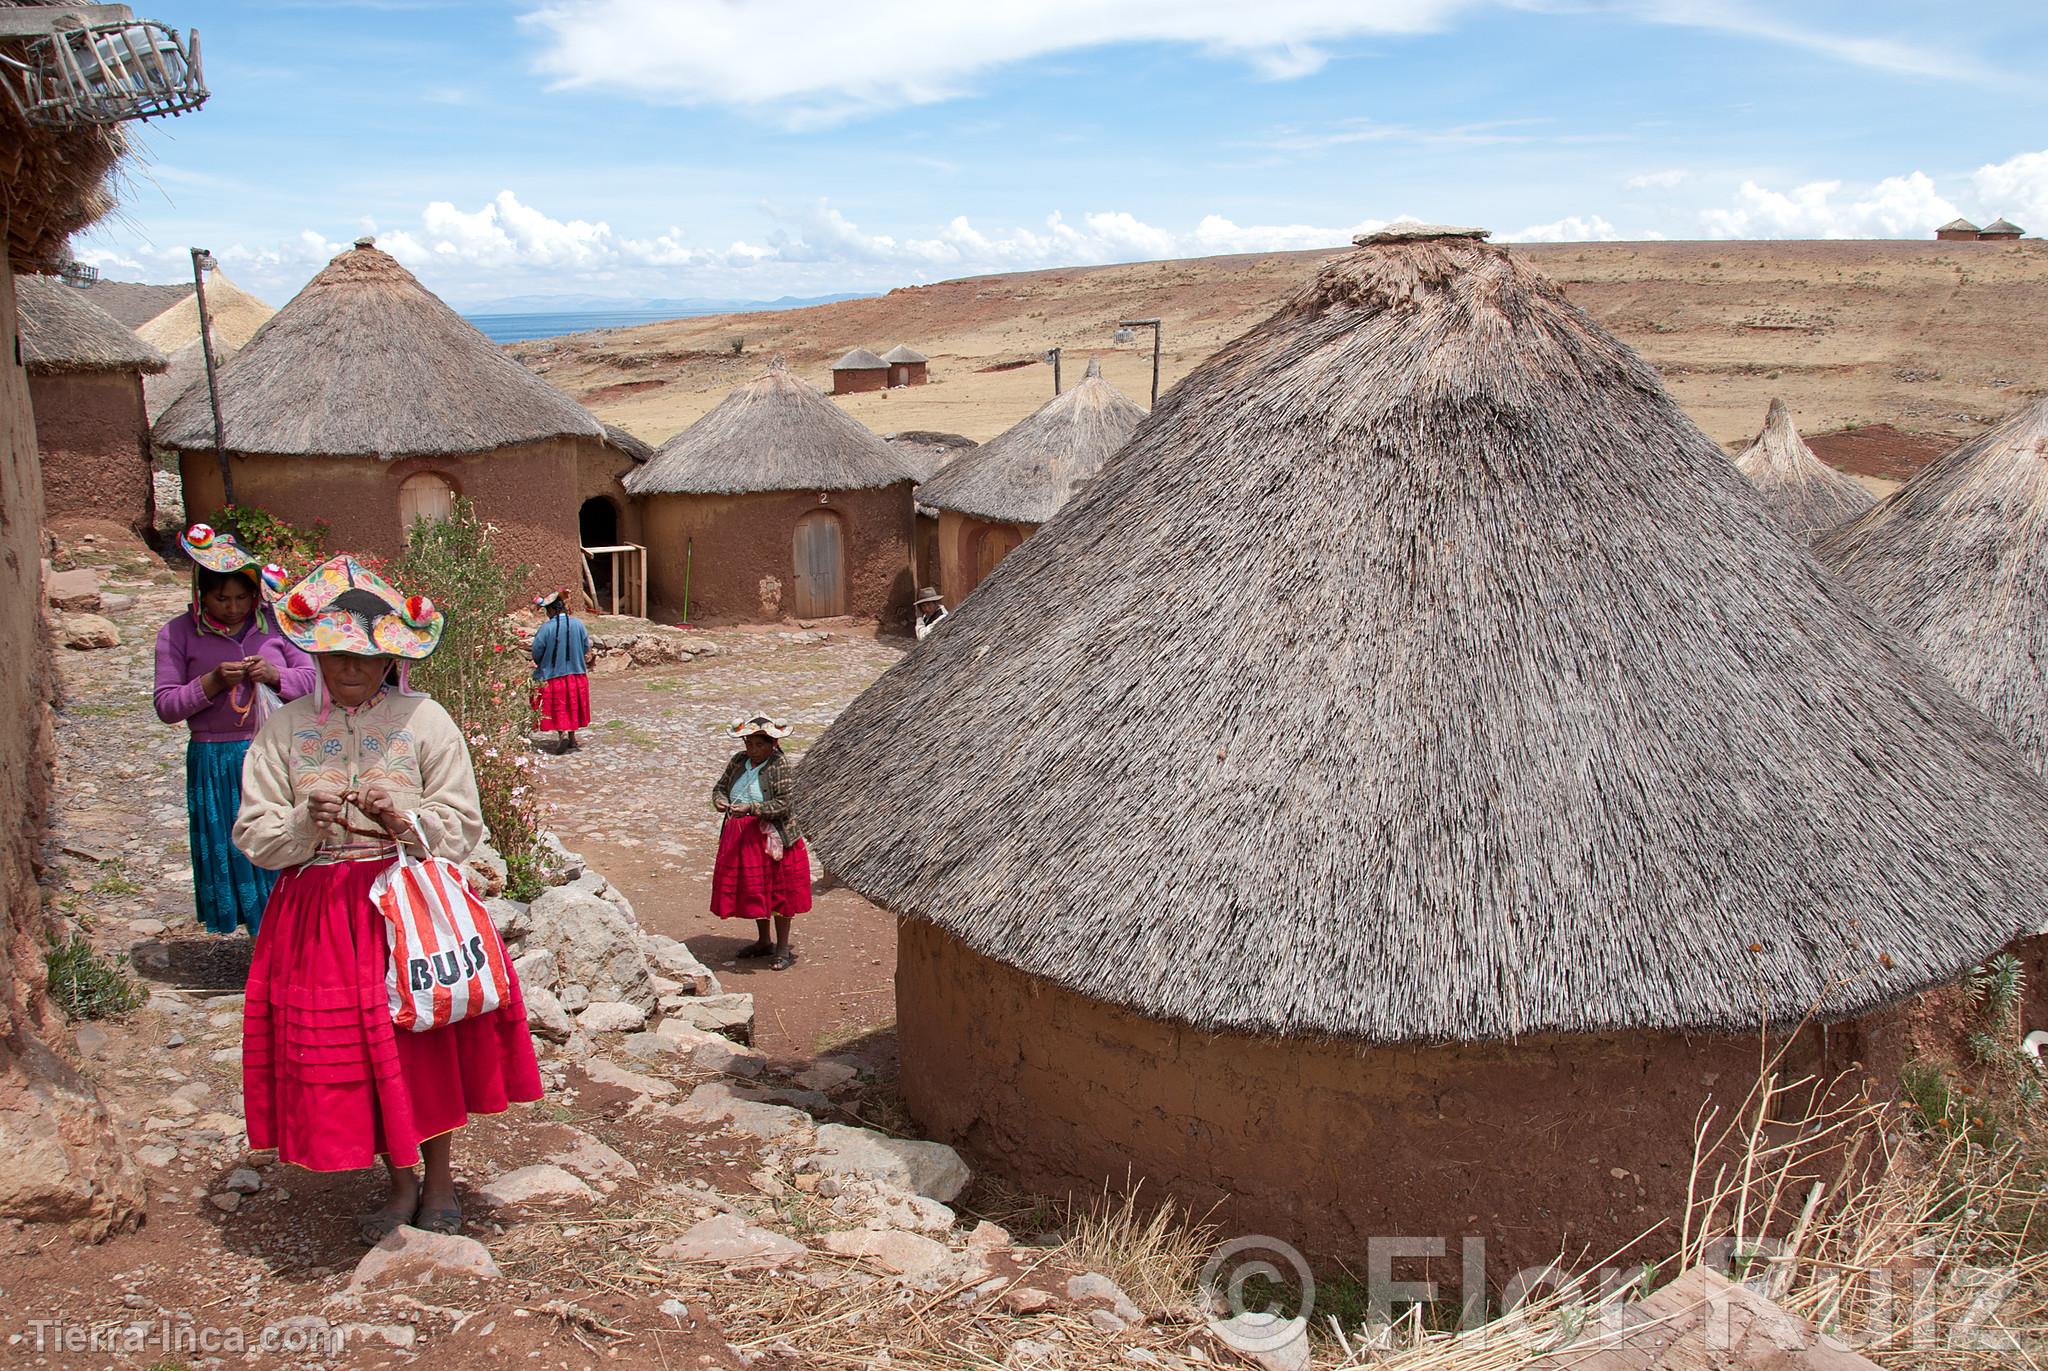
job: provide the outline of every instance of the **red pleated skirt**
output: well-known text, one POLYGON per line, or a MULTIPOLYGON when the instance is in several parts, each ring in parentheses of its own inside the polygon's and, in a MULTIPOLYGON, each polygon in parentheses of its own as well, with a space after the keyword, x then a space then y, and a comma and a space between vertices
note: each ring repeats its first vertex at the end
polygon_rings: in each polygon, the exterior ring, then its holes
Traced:
POLYGON ((506 1003, 492 1013, 426 1032, 397 1031, 392 1023, 385 982, 388 954, 384 919, 371 902, 369 889, 388 861, 370 860, 301 867, 282 876, 270 897, 255 944, 246 993, 243 1046, 244 1102, 250 1146, 277 1149, 282 1160, 314 1171, 368 1168, 383 1153, 400 1166, 417 1163, 420 1143, 462 1126, 471 1116, 504 1112, 511 1103, 538 1100, 542 1090, 516 973, 506 1003))
POLYGON ((541 683, 535 693, 535 708, 539 716, 538 728, 542 731, 574 731, 589 727, 592 715, 588 675, 579 673, 554 678, 541 683))
POLYGON ((765 919, 772 915, 791 916, 811 909, 811 877, 807 849, 801 840, 792 845, 779 862, 768 859, 764 823, 755 817, 728 815, 723 822, 713 876, 711 912, 723 919, 765 919))

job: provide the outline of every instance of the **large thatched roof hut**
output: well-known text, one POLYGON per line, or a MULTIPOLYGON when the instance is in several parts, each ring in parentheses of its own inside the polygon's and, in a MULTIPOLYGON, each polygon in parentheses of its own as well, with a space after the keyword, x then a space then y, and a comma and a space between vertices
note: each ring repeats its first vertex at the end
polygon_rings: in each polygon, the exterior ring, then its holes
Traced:
POLYGON ((1090 358, 1083 380, 988 442, 954 462, 919 488, 919 502, 939 511, 937 537, 940 588, 950 604, 957 604, 1010 552, 1059 510, 1076 489, 1093 478, 1107 459, 1129 439, 1146 413, 1103 378, 1098 359, 1090 358))
POLYGON ((148 422, 144 402, 145 377, 165 371, 166 358, 74 288, 51 276, 22 276, 15 281, 23 364, 27 372, 41 462, 46 517, 53 520, 115 523, 141 534, 154 522, 154 496, 148 422))
POLYGON ((2048 399, 2018 411, 1992 430, 1936 460, 1870 511, 1816 543, 1815 555, 1897 628, 1912 636, 1957 690, 1984 710, 2044 777, 2048 777, 2048 597, 2048 399))
MULTIPOLYGON (((469 498, 483 517, 498 525, 506 554, 534 567, 540 584, 576 588, 583 584, 578 512, 590 501, 606 501, 628 516, 619 479, 634 463, 587 410, 499 349, 367 238, 338 256, 256 333, 216 374, 236 498, 294 523, 326 522, 337 545, 395 556, 413 519, 441 517, 457 495, 469 498)), ((156 442, 181 453, 187 513, 199 519, 219 510, 222 498, 207 391, 199 384, 172 402, 155 425, 156 442)))
POLYGON ((706 415, 662 445, 625 483, 642 505, 651 569, 650 593, 666 612, 683 613, 686 575, 690 617, 746 620, 826 617, 848 614, 896 622, 908 616, 913 476, 901 454, 787 368, 778 355, 761 376, 734 389, 706 415))
POLYGON ((1853 1027, 1798 1038, 1811 1061, 1879 1048, 1884 1009, 2040 926, 2048 901, 2048 794, 1987 722, 1775 524, 1643 361, 1518 259, 1475 238, 1409 231, 1330 262, 1280 310, 1181 381, 1128 445, 938 631, 854 702, 801 761, 797 817, 838 879, 900 915, 897 989, 902 1088, 917 1119, 1047 1191, 1145 1178, 1231 1226, 1355 1254, 1370 1234, 1483 1234, 1495 1268, 1555 1257, 1561 1242, 1612 1251, 1683 1208, 1694 1121, 1709 1095, 1731 1110, 1756 1080, 1758 1025, 1852 1019, 1853 1027))
POLYGON ((1770 403, 1764 429, 1736 459, 1736 466, 1755 488, 1769 512, 1797 537, 1809 541, 1871 508, 1876 498, 1855 478, 1828 466, 1804 443, 1785 404, 1775 397, 1770 403))

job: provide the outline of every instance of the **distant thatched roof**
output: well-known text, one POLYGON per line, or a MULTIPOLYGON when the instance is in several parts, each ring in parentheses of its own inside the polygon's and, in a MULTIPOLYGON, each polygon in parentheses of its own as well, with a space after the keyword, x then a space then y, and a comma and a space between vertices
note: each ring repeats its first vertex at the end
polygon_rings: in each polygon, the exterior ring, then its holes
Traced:
MULTIPOLYGON (((159 374, 144 377, 145 408, 152 426, 171 405, 188 390, 198 385, 204 403, 204 360, 199 341, 195 339, 170 355, 168 368, 159 374)), ((217 369, 238 351, 216 347, 215 354, 217 369)))
MULTIPOLYGON (((285 455, 406 455, 486 452, 509 445, 566 436, 605 437, 603 427, 586 410, 497 347, 430 292, 391 256, 365 243, 336 257, 216 373, 228 450, 285 455)), ((192 388, 174 402, 155 426, 155 441, 172 448, 211 448, 212 424, 203 388, 192 388)))
POLYGON ((1083 380, 1010 428, 952 464, 921 487, 918 498, 928 505, 990 520, 1041 524, 1052 518, 1078 486, 1094 477, 1106 459, 1127 441, 1146 413, 1102 377, 1099 361, 1091 357, 1083 380))
POLYGON ((890 364, 905 364, 928 363, 929 358, 906 345, 900 344, 882 356, 881 360, 890 364))
POLYGON ((854 348, 832 364, 832 371, 887 369, 888 363, 871 351, 864 348, 854 348))
POLYGON ((2025 232, 2017 225, 2012 223, 2001 216, 1983 227, 1979 232, 1988 235, 2019 237, 2025 232))
MULTIPOLYGON (((108 177, 130 148, 122 126, 87 125, 60 131, 29 124, 10 99, 0 98, 0 220, 5 223, 5 254, 13 271, 60 267, 69 254, 69 237, 101 218, 116 202, 108 177)), ((75 0, 0 0, 0 10, 71 3, 75 0)), ((24 40, 0 40, 0 55, 19 60, 24 54, 24 40)))
POLYGON ((1374 246, 1333 260, 1275 314, 1180 382, 1136 435, 1047 527, 1007 556, 948 623, 861 695, 802 759, 796 816, 835 876, 895 912, 934 923, 986 955, 1096 999, 1201 1027, 1402 1042, 1638 1029, 1754 1031, 1759 1022, 1850 1014, 1951 978, 2048 914, 2048 795, 2010 744, 1763 512, 1722 450, 1696 428, 1647 364, 1508 251, 1463 239, 1374 246))
POLYGON ((19 276, 15 278, 23 362, 29 373, 44 375, 106 371, 163 372, 168 365, 167 358, 86 298, 85 293, 49 276, 19 276))
POLYGON ((887 435, 883 438, 897 454, 915 481, 922 483, 929 480, 963 454, 977 448, 977 441, 958 434, 924 430, 911 430, 887 435))
MULTIPOLYGON (((209 328, 218 356, 223 349, 238 350, 247 344, 259 328, 278 312, 264 301, 244 291, 217 268, 208 274, 206 293, 209 328)), ((188 288, 179 299, 137 328, 138 335, 169 354, 199 339, 198 305, 195 292, 188 288)))
POLYGON ((180 300, 190 296, 194 288, 189 282, 178 284, 150 284, 116 281, 103 278, 92 283, 85 291, 87 298, 131 329, 137 328, 160 315, 180 300))
POLYGON ((1765 426, 1756 439, 1736 459, 1736 466, 1756 488, 1768 511, 1798 537, 1806 541, 1843 523, 1873 506, 1874 497, 1858 480, 1823 463, 1802 440, 1782 399, 1771 399, 1765 426))
POLYGON ((1959 217, 1938 227, 1937 232, 1976 232, 1980 231, 1977 225, 1965 219, 1959 217))
POLYGON ((1911 634, 1959 691, 1982 708, 2044 775, 2048 776, 2048 526, 2048 399, 2019 411, 1993 430, 1936 460, 1862 517, 1817 542, 1814 554, 1899 629, 1911 634))
POLYGON ((914 479, 901 455, 860 422, 838 408, 818 390, 790 371, 778 355, 763 375, 736 388, 706 415, 659 447, 651 461, 625 477, 626 488, 636 495, 868 489, 914 479))

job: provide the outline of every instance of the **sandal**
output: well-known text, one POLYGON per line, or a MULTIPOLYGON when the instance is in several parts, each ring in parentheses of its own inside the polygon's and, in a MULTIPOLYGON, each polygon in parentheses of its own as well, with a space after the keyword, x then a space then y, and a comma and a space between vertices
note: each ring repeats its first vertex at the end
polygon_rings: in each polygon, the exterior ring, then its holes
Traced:
POLYGON ((774 953, 774 945, 770 942, 763 940, 754 943, 743 948, 734 954, 735 959, 750 959, 768 957, 774 953))
POLYGON ((356 1222, 356 1236, 361 1245, 374 1248, 393 1232, 413 1222, 417 1216, 396 1215, 383 1211, 358 1216, 356 1222))
POLYGON ((771 969, 779 972, 789 969, 798 959, 797 953, 793 950, 784 950, 776 954, 771 964, 771 969))
POLYGON ((414 1226, 430 1233, 442 1235, 458 1235, 463 1227, 463 1215, 459 1205, 446 1208, 429 1210, 423 1208, 415 1217, 414 1226))

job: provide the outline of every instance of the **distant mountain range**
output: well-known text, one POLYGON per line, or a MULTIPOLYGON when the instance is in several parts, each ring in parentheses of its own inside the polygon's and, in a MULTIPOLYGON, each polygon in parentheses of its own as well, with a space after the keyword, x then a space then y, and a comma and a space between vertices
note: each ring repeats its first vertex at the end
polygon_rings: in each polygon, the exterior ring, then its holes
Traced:
POLYGON ((463 306, 460 311, 468 316, 491 315, 630 313, 689 315, 756 312, 797 308, 871 297, 878 292, 864 292, 805 297, 784 297, 770 301, 699 298, 641 298, 586 295, 523 295, 480 301, 463 306))

